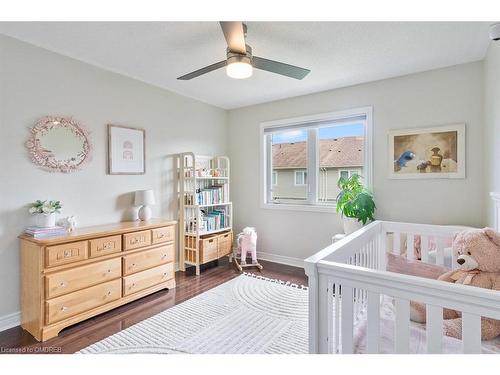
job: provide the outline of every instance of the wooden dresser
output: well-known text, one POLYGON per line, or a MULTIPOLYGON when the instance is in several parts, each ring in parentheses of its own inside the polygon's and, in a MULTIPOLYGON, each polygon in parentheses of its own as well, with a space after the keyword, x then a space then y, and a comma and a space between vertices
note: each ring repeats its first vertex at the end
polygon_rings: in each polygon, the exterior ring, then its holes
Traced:
POLYGON ((175 221, 154 219, 147 222, 128 222, 84 228, 63 236, 38 239, 25 235, 20 236, 21 248, 21 326, 40 341, 44 341, 56 336, 64 328, 162 289, 175 287, 174 267, 175 259, 175 221))

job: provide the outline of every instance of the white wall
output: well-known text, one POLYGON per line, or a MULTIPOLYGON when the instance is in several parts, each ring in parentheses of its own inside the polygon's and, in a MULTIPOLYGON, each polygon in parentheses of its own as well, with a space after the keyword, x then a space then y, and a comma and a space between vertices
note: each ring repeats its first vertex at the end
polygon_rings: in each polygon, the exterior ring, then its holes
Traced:
MULTIPOLYGON (((500 89, 500 42, 492 42, 490 46, 484 62, 484 85, 485 93, 484 101, 485 123, 485 148, 484 167, 485 171, 486 187, 485 196, 491 192, 500 192, 500 89)), ((494 221, 491 200, 487 198, 486 202, 487 222, 489 226, 494 227, 494 221)))
POLYGON ((259 193, 259 126, 260 122, 373 105, 374 113, 374 191, 377 207, 376 217, 380 219, 441 224, 459 224, 482 225, 483 221, 483 144, 483 62, 478 62, 313 94, 229 111, 229 153, 232 165, 232 194, 235 210, 235 229, 248 225, 255 226, 259 234, 259 248, 262 252, 283 257, 304 258, 319 250, 330 242, 331 236, 342 231, 340 216, 334 213, 326 213, 273 210, 260 208, 259 193), (462 122, 467 123, 466 144, 467 162, 466 179, 448 180, 389 180, 387 166, 387 130, 448 124, 462 122))
POLYGON ((126 217, 133 200, 131 191, 153 187, 157 196, 157 205, 153 207, 155 216, 173 218, 177 217, 173 183, 172 154, 192 150, 204 154, 224 154, 226 150, 226 112, 222 110, 62 56, 0 35, 0 121, 1 125, 0 142, 1 184, 0 191, 0 278, 2 285, 0 289, 0 317, 19 311, 19 253, 17 237, 29 221, 26 205, 37 199, 58 199, 64 203, 63 215, 75 214, 81 226, 120 221, 126 217), (92 131, 95 148, 92 162, 82 171, 72 174, 54 174, 42 171, 29 161, 24 145, 29 129, 36 119, 46 115, 73 116, 92 131), (111 176, 106 174, 106 126, 109 123, 146 128, 147 174, 140 176, 111 176))

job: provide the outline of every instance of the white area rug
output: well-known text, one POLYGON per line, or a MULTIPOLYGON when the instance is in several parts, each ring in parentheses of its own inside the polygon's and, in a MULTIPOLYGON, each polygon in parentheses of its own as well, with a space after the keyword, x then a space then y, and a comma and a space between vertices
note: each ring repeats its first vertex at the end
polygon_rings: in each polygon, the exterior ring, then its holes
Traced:
MULTIPOLYGON (((80 353, 169 353, 173 354, 186 353, 200 354, 285 353, 308 353, 308 290, 252 275, 242 275, 230 281, 186 301, 107 338, 80 351, 80 353)), ((392 299, 385 296, 381 299, 380 314, 380 353, 394 353, 394 331, 395 311, 392 299)), ((410 322, 410 353, 426 353, 426 334, 425 325, 410 322)), ((366 349, 366 311, 362 310, 355 320, 359 323, 354 327, 354 353, 364 353, 366 349)), ((443 353, 461 353, 462 341, 444 336, 443 341, 443 353)), ((483 343, 483 353, 500 353, 500 338, 483 343)))
POLYGON ((194 353, 198 354, 251 353, 308 353, 308 293, 307 289, 249 275, 242 275, 234 279, 171 308, 111 336, 80 351, 79 353, 194 353))

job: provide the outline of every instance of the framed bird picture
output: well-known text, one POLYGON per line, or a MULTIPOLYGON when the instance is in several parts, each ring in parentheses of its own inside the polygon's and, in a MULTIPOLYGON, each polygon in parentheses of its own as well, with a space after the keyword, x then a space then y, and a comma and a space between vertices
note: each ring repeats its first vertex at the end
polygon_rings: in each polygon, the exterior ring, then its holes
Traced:
POLYGON ((465 123, 428 128, 421 128, 389 131, 389 177, 394 179, 441 178, 465 178, 465 123))

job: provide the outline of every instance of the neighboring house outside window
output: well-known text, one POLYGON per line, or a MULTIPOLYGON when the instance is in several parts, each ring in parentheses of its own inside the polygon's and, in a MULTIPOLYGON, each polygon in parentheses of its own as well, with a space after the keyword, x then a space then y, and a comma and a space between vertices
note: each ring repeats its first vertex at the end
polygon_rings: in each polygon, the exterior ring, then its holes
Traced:
POLYGON ((263 201, 266 208, 288 208, 306 206, 314 210, 334 205, 339 191, 337 184, 340 177, 347 178, 357 173, 362 176, 366 185, 371 187, 371 107, 293 119, 281 120, 261 124, 263 166, 264 196, 263 201), (340 117, 346 113, 346 118, 340 117))

